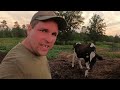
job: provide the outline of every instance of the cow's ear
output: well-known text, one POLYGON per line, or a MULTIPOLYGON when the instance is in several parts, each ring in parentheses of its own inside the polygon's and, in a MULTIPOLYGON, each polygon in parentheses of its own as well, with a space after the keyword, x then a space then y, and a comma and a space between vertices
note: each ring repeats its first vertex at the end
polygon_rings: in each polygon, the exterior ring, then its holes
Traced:
POLYGON ((95 47, 95 46, 92 42, 90 46, 91 47, 95 47))
POLYGON ((91 45, 91 43, 88 43, 89 48, 91 45))

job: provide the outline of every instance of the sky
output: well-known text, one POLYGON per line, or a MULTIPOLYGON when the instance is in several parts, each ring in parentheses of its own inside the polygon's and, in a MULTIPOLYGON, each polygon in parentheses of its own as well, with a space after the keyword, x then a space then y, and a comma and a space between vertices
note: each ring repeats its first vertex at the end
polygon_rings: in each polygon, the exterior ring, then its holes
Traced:
MULTIPOLYGON (((98 14, 100 15, 103 20, 104 18, 104 23, 105 21, 107 26, 106 31, 106 35, 110 35, 114 36, 116 35, 120 35, 120 11, 81 11, 83 12, 82 16, 85 18, 84 23, 85 21, 84 25, 88 25, 89 21, 93 15, 94 14, 98 14)), ((16 21, 21 25, 26 24, 24 25, 29 24, 30 21, 34 13, 38 12, 36 11, 0 11, 0 21, 1 23, 4 19, 5 20, 7 21, 7 25, 10 27, 12 27, 16 21)))

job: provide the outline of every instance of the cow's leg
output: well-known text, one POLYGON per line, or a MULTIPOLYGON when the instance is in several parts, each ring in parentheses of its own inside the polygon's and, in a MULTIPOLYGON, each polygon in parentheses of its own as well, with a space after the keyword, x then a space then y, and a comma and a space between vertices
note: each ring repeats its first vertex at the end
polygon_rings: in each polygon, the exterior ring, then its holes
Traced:
POLYGON ((96 62, 96 57, 94 57, 90 63, 90 69, 92 70, 93 67, 96 62))
POLYGON ((92 71, 92 68, 96 61, 95 52, 91 52, 90 55, 90 68, 92 71))
POLYGON ((88 77, 88 70, 89 69, 85 70, 85 77, 88 77))
POLYGON ((92 63, 90 63, 94 61, 92 61, 95 56, 95 52, 91 52, 90 55, 90 61, 88 61, 85 63, 86 65, 87 70, 85 70, 85 77, 88 77, 89 70, 93 67, 91 67, 92 63))
POLYGON ((82 69, 83 69, 81 62, 82 58, 78 58, 78 62, 81 70, 82 69))
POLYGON ((90 69, 89 62, 84 63, 86 64, 86 68, 89 70, 90 69))
POLYGON ((76 54, 74 49, 74 51, 72 61, 72 67, 74 67, 74 65, 76 54))
POLYGON ((91 52, 90 55, 90 63, 92 60, 95 56, 95 52, 91 52))
POLYGON ((87 71, 86 69, 85 72, 85 77, 88 77, 88 72, 90 68, 89 63, 89 62, 84 63, 86 64, 87 71))

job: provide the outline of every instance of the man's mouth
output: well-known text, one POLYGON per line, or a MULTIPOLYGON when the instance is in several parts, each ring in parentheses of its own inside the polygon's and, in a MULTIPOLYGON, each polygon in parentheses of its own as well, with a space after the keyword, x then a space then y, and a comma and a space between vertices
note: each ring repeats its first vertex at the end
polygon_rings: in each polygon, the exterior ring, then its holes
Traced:
POLYGON ((49 48, 49 45, 40 44, 40 46, 42 46, 44 48, 49 48))

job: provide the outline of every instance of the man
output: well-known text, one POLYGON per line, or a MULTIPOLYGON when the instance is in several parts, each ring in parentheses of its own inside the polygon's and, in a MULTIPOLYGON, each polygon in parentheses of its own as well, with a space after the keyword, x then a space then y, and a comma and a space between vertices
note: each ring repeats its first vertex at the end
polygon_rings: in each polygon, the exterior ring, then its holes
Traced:
POLYGON ((52 49, 56 40, 59 30, 64 30, 67 24, 65 20, 63 18, 56 16, 56 14, 52 11, 37 11, 39 12, 35 13, 31 20, 30 25, 28 25, 27 36, 22 42, 18 44, 12 49, 11 49, 3 60, 0 66, 0 78, 3 79, 49 79, 53 78, 51 76, 49 65, 46 56, 49 50, 52 49))

